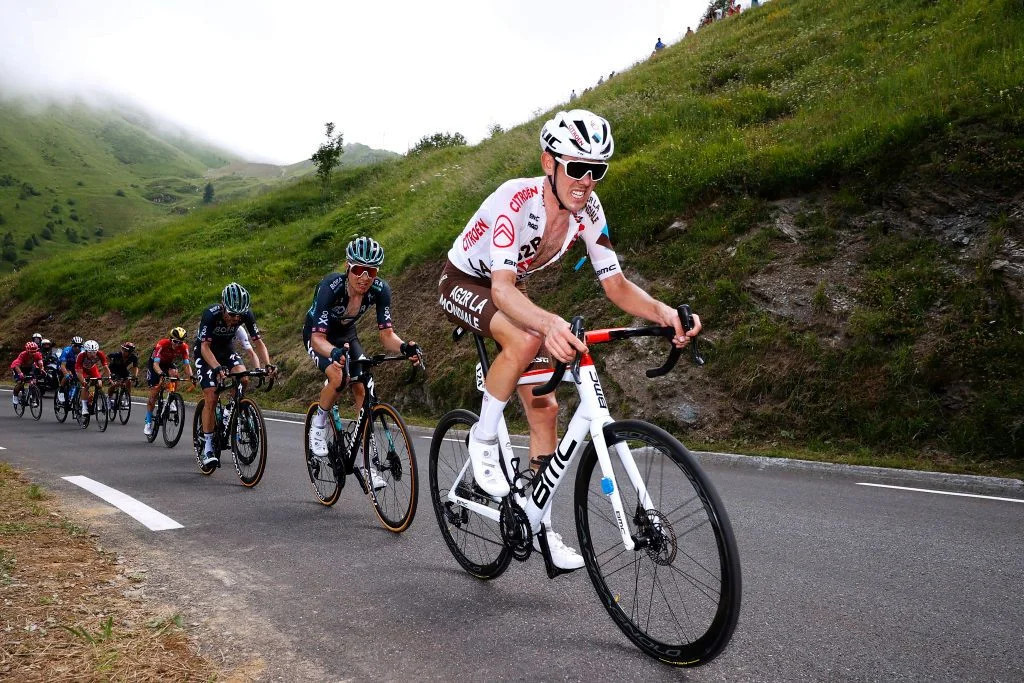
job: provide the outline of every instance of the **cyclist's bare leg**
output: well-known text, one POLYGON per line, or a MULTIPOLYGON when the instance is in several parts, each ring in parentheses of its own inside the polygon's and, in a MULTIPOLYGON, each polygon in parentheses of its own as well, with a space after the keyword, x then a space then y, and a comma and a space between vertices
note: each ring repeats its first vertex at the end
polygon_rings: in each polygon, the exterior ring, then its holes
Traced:
POLYGON ((204 434, 213 434, 215 425, 215 405, 217 401, 216 387, 203 388, 203 393, 205 401, 202 416, 202 426, 204 434))
POLYGON ((343 388, 343 369, 340 365, 332 363, 325 371, 328 381, 323 387, 320 393, 319 400, 319 407, 325 411, 329 411, 336 401, 338 395, 343 388))
POLYGON ((532 390, 535 385, 520 385, 517 390, 526 415, 530 430, 530 444, 529 449, 530 467, 535 473, 540 466, 534 462, 538 456, 548 456, 554 453, 557 443, 557 426, 558 406, 554 392, 540 397, 532 395, 532 390))
POLYGON ((518 326, 507 316, 499 310, 491 319, 490 328, 493 338, 501 345, 502 349, 493 360, 485 381, 485 387, 490 394, 501 401, 506 401, 511 397, 521 375, 533 360, 539 349, 542 341, 540 337, 518 326))
POLYGON ((150 413, 154 410, 156 402, 160 389, 160 385, 158 382, 154 387, 150 387, 149 394, 147 400, 147 412, 150 413))
POLYGON ((358 415, 363 405, 365 398, 365 388, 363 384, 357 382, 352 385, 352 390, 354 401, 355 414, 358 415))

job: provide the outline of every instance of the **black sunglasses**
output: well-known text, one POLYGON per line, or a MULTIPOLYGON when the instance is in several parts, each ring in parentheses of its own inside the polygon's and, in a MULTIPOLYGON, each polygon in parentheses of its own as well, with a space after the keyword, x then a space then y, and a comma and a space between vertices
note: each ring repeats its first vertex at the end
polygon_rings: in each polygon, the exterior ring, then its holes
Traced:
POLYGON ((556 161, 564 167, 566 175, 572 179, 577 180, 582 180, 589 172, 594 181, 599 181, 604 177, 608 169, 608 164, 604 162, 591 162, 571 160, 567 160, 560 157, 554 157, 556 161))

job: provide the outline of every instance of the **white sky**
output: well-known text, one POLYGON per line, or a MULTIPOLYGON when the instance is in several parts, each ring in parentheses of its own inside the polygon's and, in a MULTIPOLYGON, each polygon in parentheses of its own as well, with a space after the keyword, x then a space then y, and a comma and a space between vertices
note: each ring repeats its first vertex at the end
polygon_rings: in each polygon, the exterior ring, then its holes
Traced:
POLYGON ((658 37, 670 44, 681 38, 688 25, 696 27, 708 0, 588 0, 583 2, 458 0, 367 2, 291 0, 0 0, 0 92, 11 94, 104 92, 130 99, 156 115, 179 124, 251 159, 290 164, 308 157, 322 140, 324 121, 333 121, 347 141, 404 152, 421 137, 439 131, 461 131, 472 144, 482 138, 494 122, 506 128, 532 118, 534 112, 566 101, 572 88, 580 92, 613 70, 618 71, 649 55, 658 37))

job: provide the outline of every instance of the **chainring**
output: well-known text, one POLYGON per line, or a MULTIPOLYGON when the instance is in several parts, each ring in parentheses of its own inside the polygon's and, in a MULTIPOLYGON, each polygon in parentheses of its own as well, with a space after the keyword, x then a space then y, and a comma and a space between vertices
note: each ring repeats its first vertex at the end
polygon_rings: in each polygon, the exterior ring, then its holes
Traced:
POLYGON ((529 519, 523 509, 513 500, 514 496, 506 496, 500 504, 499 523, 503 542, 516 560, 521 561, 528 559, 533 549, 532 541, 533 535, 529 519))

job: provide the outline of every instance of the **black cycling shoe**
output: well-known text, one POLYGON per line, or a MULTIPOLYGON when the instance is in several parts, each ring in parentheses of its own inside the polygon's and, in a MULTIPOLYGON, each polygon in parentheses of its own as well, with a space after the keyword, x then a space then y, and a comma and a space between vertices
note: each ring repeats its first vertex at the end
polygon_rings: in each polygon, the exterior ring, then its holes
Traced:
POLYGON ((82 416, 82 420, 81 427, 83 429, 87 429, 90 421, 90 415, 87 413, 82 416))

